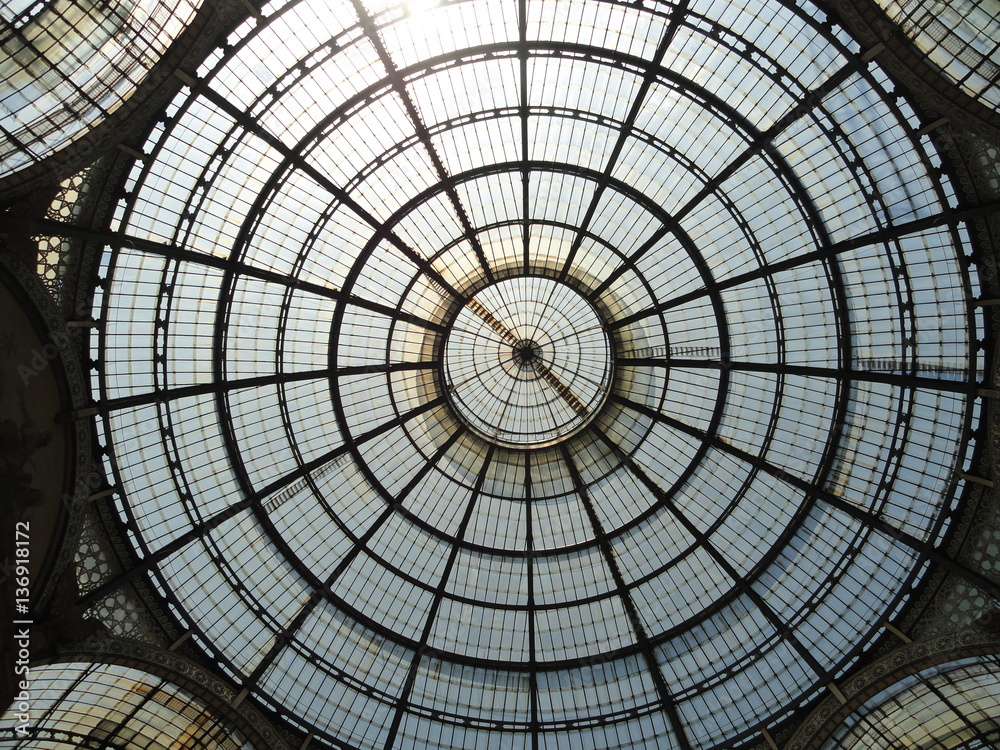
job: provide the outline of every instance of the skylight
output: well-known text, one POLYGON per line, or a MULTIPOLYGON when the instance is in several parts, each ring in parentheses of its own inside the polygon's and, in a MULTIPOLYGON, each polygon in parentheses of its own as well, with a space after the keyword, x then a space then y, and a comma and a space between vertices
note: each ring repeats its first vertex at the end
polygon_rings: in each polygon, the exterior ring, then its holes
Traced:
POLYGON ((924 569, 924 543, 940 540, 971 449, 973 384, 981 378, 964 226, 933 145, 877 64, 813 5, 777 2, 459 1, 425 5, 301 0, 271 5, 231 37, 153 127, 116 210, 93 357, 121 510, 173 611, 233 680, 318 741, 360 747, 735 747, 800 710, 848 670, 924 569))

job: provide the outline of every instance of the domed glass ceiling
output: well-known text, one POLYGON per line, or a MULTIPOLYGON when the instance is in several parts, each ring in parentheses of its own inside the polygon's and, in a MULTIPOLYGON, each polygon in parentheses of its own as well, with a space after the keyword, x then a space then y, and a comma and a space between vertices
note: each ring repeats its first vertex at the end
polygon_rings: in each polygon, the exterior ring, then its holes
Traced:
POLYGON ((795 714, 849 669, 903 605, 944 533, 972 447, 975 384, 981 377, 967 231, 933 145, 885 75, 817 6, 694 0, 680 3, 528 0, 393 4, 303 1, 275 4, 234 32, 154 126, 116 208, 95 305, 103 327, 94 347, 95 379, 123 515, 145 568, 186 628, 233 680, 319 742, 338 747, 734 747, 795 714))
POLYGON ((1000 662, 994 654, 983 658, 960 660, 923 670, 882 691, 849 716, 824 746, 824 750, 848 750, 877 747, 938 748, 942 750, 988 750, 1000 744, 1000 662))
POLYGON ((122 106, 197 12, 202 0, 124 0, 97 2, 90 0, 0 0, 0 79, 4 83, 0 103, 0 176, 5 176, 51 154, 72 141, 122 106))
POLYGON ((12 750, 65 750, 69 748, 141 748, 145 750, 253 750, 253 746, 229 722, 214 715, 214 709, 187 691, 165 679, 132 668, 111 664, 97 665, 79 662, 31 667, 30 722, 19 713, 17 701, 3 714, 4 727, 0 735, 0 747, 12 750))
POLYGON ((949 78, 957 83, 970 95, 993 107, 1000 106, 1000 58, 1000 0, 877 0, 878 3, 915 43, 949 78))

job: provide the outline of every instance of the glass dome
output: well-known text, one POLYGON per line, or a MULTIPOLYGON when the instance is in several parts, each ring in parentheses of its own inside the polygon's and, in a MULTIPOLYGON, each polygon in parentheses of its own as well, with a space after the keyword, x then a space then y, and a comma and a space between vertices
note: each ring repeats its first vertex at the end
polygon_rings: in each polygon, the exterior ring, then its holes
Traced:
POLYGON ((936 667, 925 669, 881 692, 851 714, 831 739, 824 746, 824 750, 848 750, 877 747, 938 748, 942 750, 988 750, 997 746, 1000 741, 1000 662, 995 655, 984 658, 953 661, 936 667))
POLYGON ((0 177, 4 177, 62 148, 115 111, 128 99, 178 35, 193 18, 202 0, 118 0, 114 2, 94 2, 90 0, 0 0, 0 79, 4 84, 0 107, 0 177))
POLYGON ((0 732, 0 748, 32 750, 66 750, 70 748, 141 748, 145 750, 253 750, 253 746, 227 721, 217 716, 202 700, 167 680, 133 668, 110 664, 89 664, 78 662, 34 667, 30 671, 30 702, 15 703, 3 715, 3 728, 0 732))
POLYGON ((809 2, 537 0, 375 3, 279 1, 235 31, 155 124, 116 207, 95 302, 94 379, 122 517, 152 579, 196 642, 254 699, 329 747, 572 747, 728 748, 759 740, 761 729, 798 715, 857 661, 906 601, 943 534, 973 447, 975 385, 982 377, 965 227, 940 159, 908 104, 847 34, 809 2))
POLYGON ((1000 11, 1000 0, 876 0, 879 4, 929 58, 970 95, 995 108, 1000 106, 1000 11))

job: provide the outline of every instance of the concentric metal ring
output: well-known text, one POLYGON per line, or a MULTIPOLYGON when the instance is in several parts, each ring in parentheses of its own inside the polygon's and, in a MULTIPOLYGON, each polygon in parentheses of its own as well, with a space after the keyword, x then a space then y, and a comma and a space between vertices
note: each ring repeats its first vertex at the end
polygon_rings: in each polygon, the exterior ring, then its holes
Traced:
POLYGON ((300 0, 239 31, 152 132, 117 215, 99 318, 102 407, 127 521, 184 626, 251 694, 332 747, 630 745, 640 736, 668 748, 734 748, 807 704, 845 671, 915 584, 949 520, 956 466, 966 466, 973 420, 968 384, 980 376, 960 220, 946 208, 951 194, 902 101, 812 4, 766 0, 757 16, 741 2, 449 1, 419 12, 404 5, 300 0))
POLYGON ((612 343, 599 313, 569 284, 538 276, 510 277, 481 289, 457 311, 445 341, 442 366, 445 389, 458 416, 482 437, 498 444, 513 447, 537 447, 551 444, 577 433, 597 414, 609 391, 613 376, 612 343))

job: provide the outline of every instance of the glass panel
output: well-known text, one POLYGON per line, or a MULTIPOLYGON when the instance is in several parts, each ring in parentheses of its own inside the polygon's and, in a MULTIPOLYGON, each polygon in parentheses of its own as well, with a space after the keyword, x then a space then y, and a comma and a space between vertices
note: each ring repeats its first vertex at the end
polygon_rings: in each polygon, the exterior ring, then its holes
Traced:
POLYGON ((117 209, 92 354, 123 499, 147 555, 182 536, 187 543, 155 564, 156 574, 225 672, 258 675, 249 691, 321 742, 366 747, 455 745, 731 748, 804 708, 853 665, 927 565, 920 539, 935 545, 946 535, 960 471, 975 449, 969 382, 982 378, 967 227, 943 211, 955 194, 930 143, 912 137, 910 110, 876 67, 849 67, 858 47, 812 5, 695 0, 682 10, 665 3, 549 0, 352 4, 303 1, 273 7, 204 64, 204 84, 179 96, 146 145, 148 168, 133 171, 117 209))

